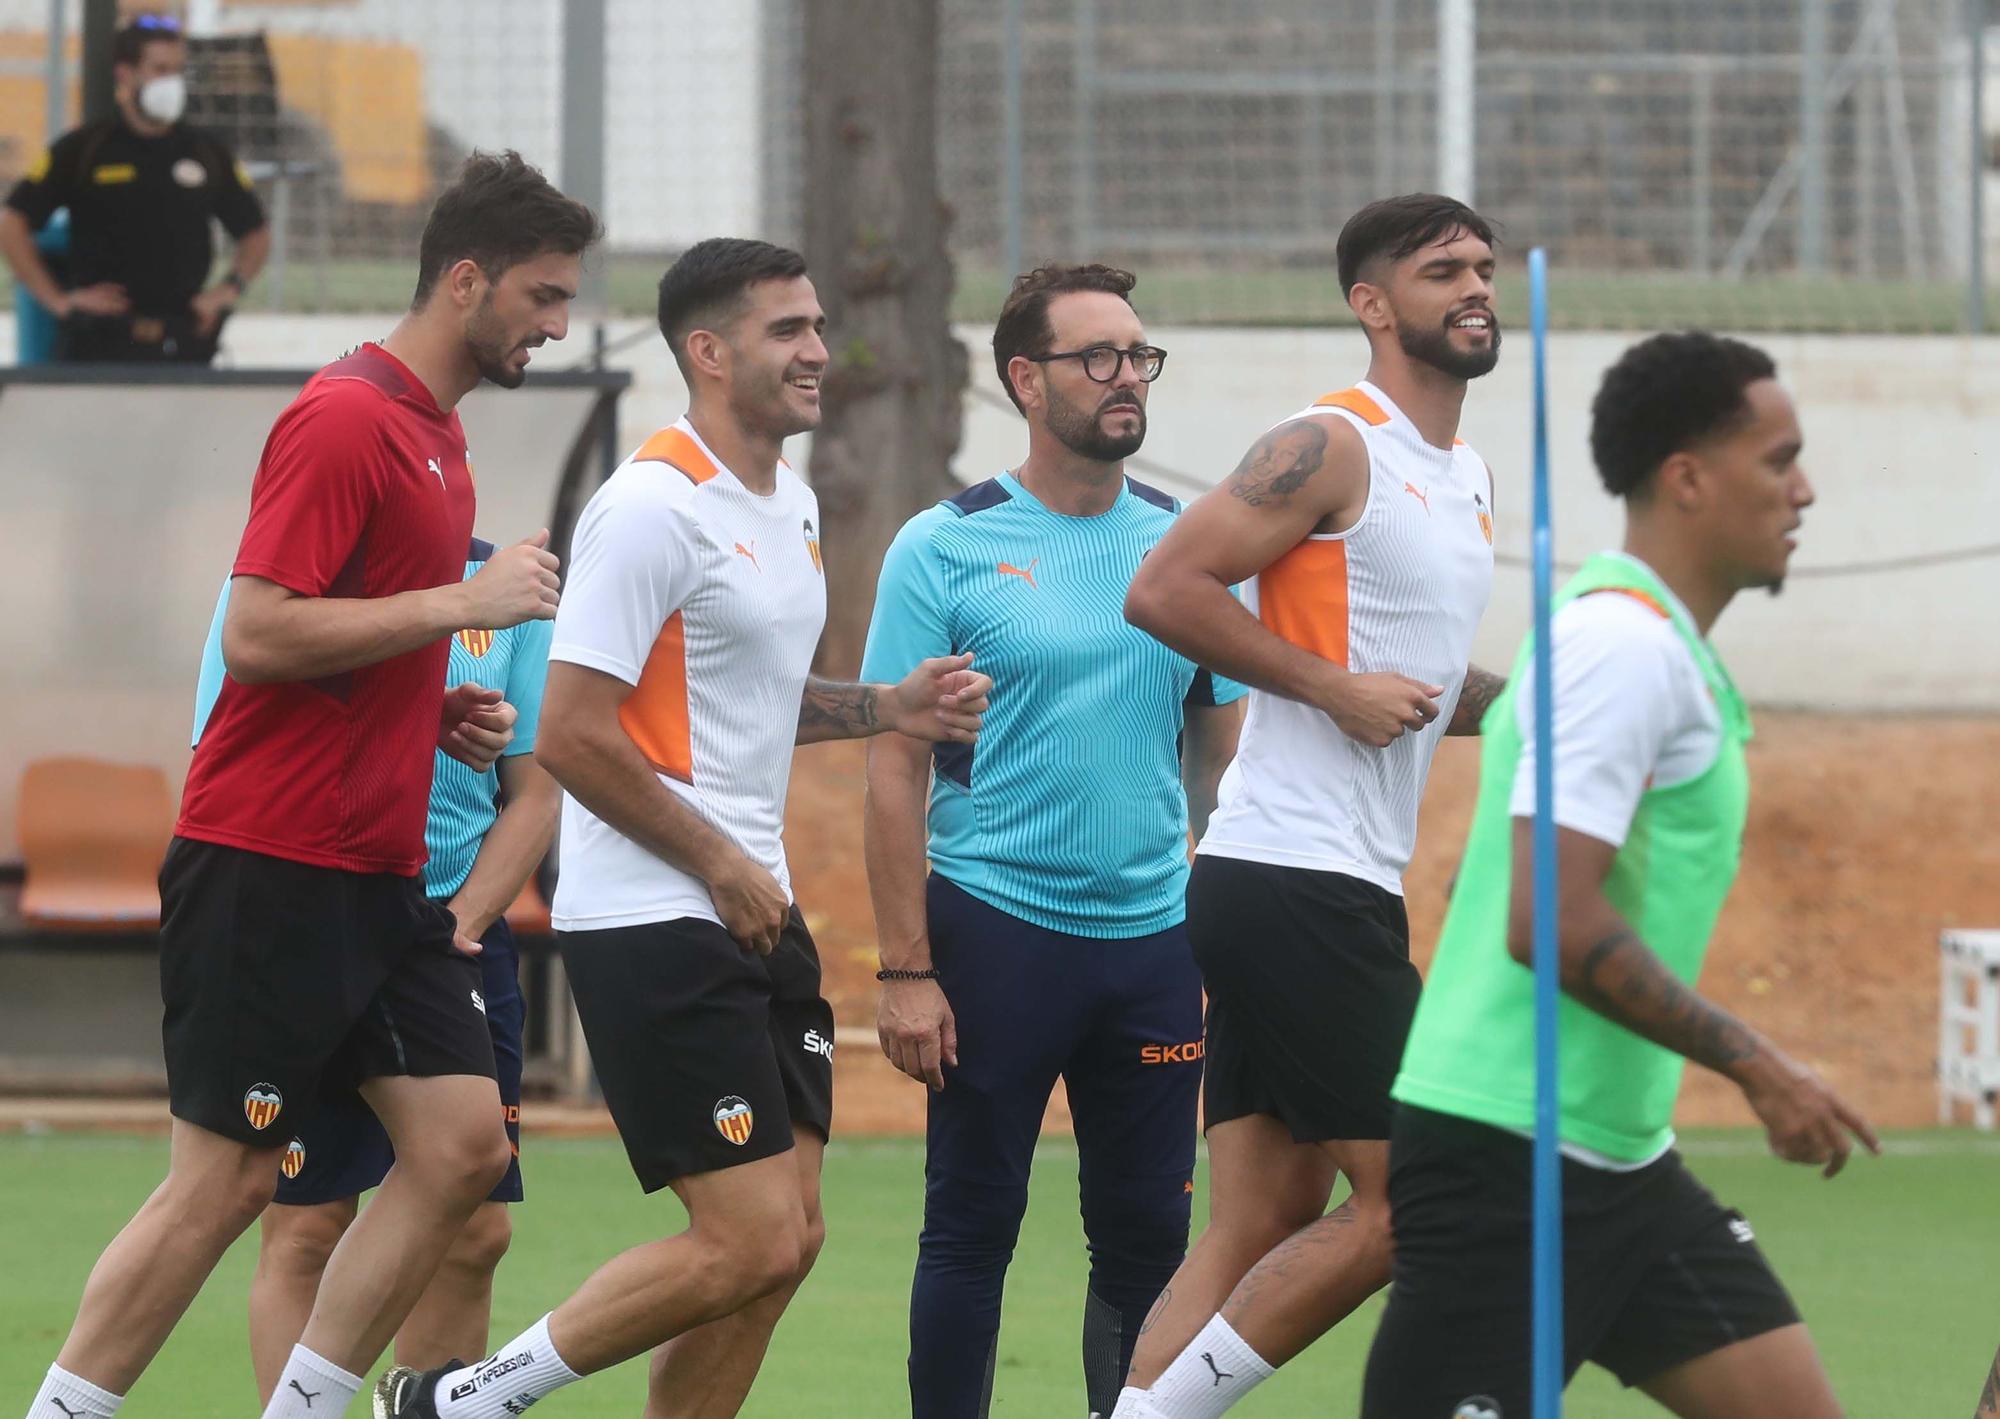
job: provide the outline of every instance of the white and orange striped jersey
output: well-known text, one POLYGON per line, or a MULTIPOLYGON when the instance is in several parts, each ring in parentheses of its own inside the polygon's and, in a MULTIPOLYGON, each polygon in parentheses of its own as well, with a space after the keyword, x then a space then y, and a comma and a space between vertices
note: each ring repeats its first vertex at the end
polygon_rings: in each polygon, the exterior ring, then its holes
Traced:
MULTIPOLYGON (((779 464, 776 490, 766 498, 746 489, 683 419, 647 440, 589 500, 576 529, 550 656, 614 676, 635 688, 620 710, 619 720, 667 787, 791 891, 781 832, 801 696, 826 616, 816 497, 787 465, 779 464)), ((692 917, 720 922, 704 883, 633 842, 565 793, 561 821, 560 876, 552 913, 557 929, 581 931, 692 917)))
POLYGON ((1433 447, 1380 389, 1367 383, 1327 395, 1296 417, 1336 414, 1357 428, 1368 453, 1370 482, 1365 508, 1351 529, 1310 536, 1244 585, 1245 604, 1271 631, 1356 673, 1395 671, 1444 688, 1438 720, 1380 750, 1351 740, 1320 709, 1253 689, 1235 760, 1221 781, 1218 804, 1199 850, 1210 855, 1343 873, 1398 893, 1415 842, 1418 808, 1436 748, 1460 696, 1475 631, 1488 601, 1493 572, 1491 476, 1483 460, 1461 440, 1448 449, 1433 447))

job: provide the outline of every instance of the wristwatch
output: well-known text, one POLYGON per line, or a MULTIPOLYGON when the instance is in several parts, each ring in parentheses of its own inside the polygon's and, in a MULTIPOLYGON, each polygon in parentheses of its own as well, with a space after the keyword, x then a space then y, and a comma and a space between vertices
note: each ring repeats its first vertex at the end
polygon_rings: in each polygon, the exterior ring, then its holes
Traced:
POLYGON ((246 291, 248 282, 236 271, 232 270, 226 274, 221 283, 230 286, 239 297, 246 291))

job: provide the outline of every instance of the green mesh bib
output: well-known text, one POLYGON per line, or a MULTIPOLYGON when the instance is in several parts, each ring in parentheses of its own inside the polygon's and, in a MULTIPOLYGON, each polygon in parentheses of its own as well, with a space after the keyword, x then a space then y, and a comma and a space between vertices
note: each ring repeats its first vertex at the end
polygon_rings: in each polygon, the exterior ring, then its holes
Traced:
MULTIPOLYGON (((1515 695, 1531 673, 1532 635, 1518 655, 1508 689, 1485 716, 1479 798, 1461 870, 1393 1094, 1412 1105, 1519 1131, 1532 1130, 1534 1109, 1532 973, 1509 956, 1506 943, 1513 864, 1510 798, 1524 743, 1516 723, 1515 695)), ((1645 792, 1605 885, 1607 897, 1680 980, 1695 983, 1713 927, 1738 869, 1749 794, 1744 747, 1752 732, 1747 708, 1718 658, 1652 572, 1632 559, 1602 553, 1587 563, 1556 597, 1558 607, 1587 594, 1630 594, 1670 621, 1693 655, 1721 712, 1722 742, 1714 764, 1693 780, 1645 792)), ((1564 995, 1559 1006, 1562 1141, 1623 1161, 1647 1160, 1672 1142, 1671 1116, 1685 1060, 1613 1023, 1564 995)))

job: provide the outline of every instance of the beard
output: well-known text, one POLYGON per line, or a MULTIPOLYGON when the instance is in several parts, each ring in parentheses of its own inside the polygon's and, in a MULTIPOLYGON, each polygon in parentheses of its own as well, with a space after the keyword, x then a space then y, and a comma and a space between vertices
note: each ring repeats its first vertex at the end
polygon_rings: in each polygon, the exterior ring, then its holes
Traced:
POLYGON ((526 369, 516 367, 510 362, 523 347, 523 343, 514 340, 493 308, 490 289, 468 320, 465 329, 466 346, 482 379, 506 389, 518 389, 525 381, 526 369))
POLYGON ((1496 366, 1501 345, 1501 333, 1497 320, 1490 326, 1491 341, 1485 350, 1462 351, 1451 345, 1451 328, 1448 324, 1435 328, 1422 328, 1404 323, 1399 318, 1396 329, 1400 345, 1404 353, 1411 358, 1427 364, 1454 378, 1468 380, 1484 376, 1496 366))
MULTIPOLYGON (((782 370, 768 378, 744 379, 744 366, 739 366, 730 399, 731 410, 737 422, 745 431, 780 442, 794 435, 815 431, 821 421, 819 416, 800 413, 789 403, 787 379, 800 371, 782 370)), ((822 394, 824 398, 824 378, 822 374, 822 394)))
POLYGON ((1082 457, 1105 463, 1119 462, 1137 452, 1144 442, 1147 427, 1145 408, 1130 393, 1112 393, 1089 414, 1058 396, 1050 399, 1047 422, 1049 429, 1063 445, 1082 457), (1101 418, 1113 408, 1129 410, 1137 414, 1137 428, 1128 434, 1108 434, 1103 428, 1101 418))

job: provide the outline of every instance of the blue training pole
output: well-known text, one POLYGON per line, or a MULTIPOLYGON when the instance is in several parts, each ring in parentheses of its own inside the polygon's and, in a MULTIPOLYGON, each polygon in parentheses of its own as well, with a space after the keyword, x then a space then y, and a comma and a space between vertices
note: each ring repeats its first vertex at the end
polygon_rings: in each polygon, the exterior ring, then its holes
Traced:
POLYGON ((1534 248, 1528 257, 1532 334, 1533 444, 1533 576, 1536 811, 1533 832, 1533 946, 1536 1104, 1533 1156, 1532 1331, 1533 1419, 1561 1419, 1564 1368, 1561 1175, 1559 1161, 1558 988, 1556 831, 1553 815, 1553 649, 1550 629, 1553 569, 1547 403, 1547 261, 1544 249, 1534 248))

